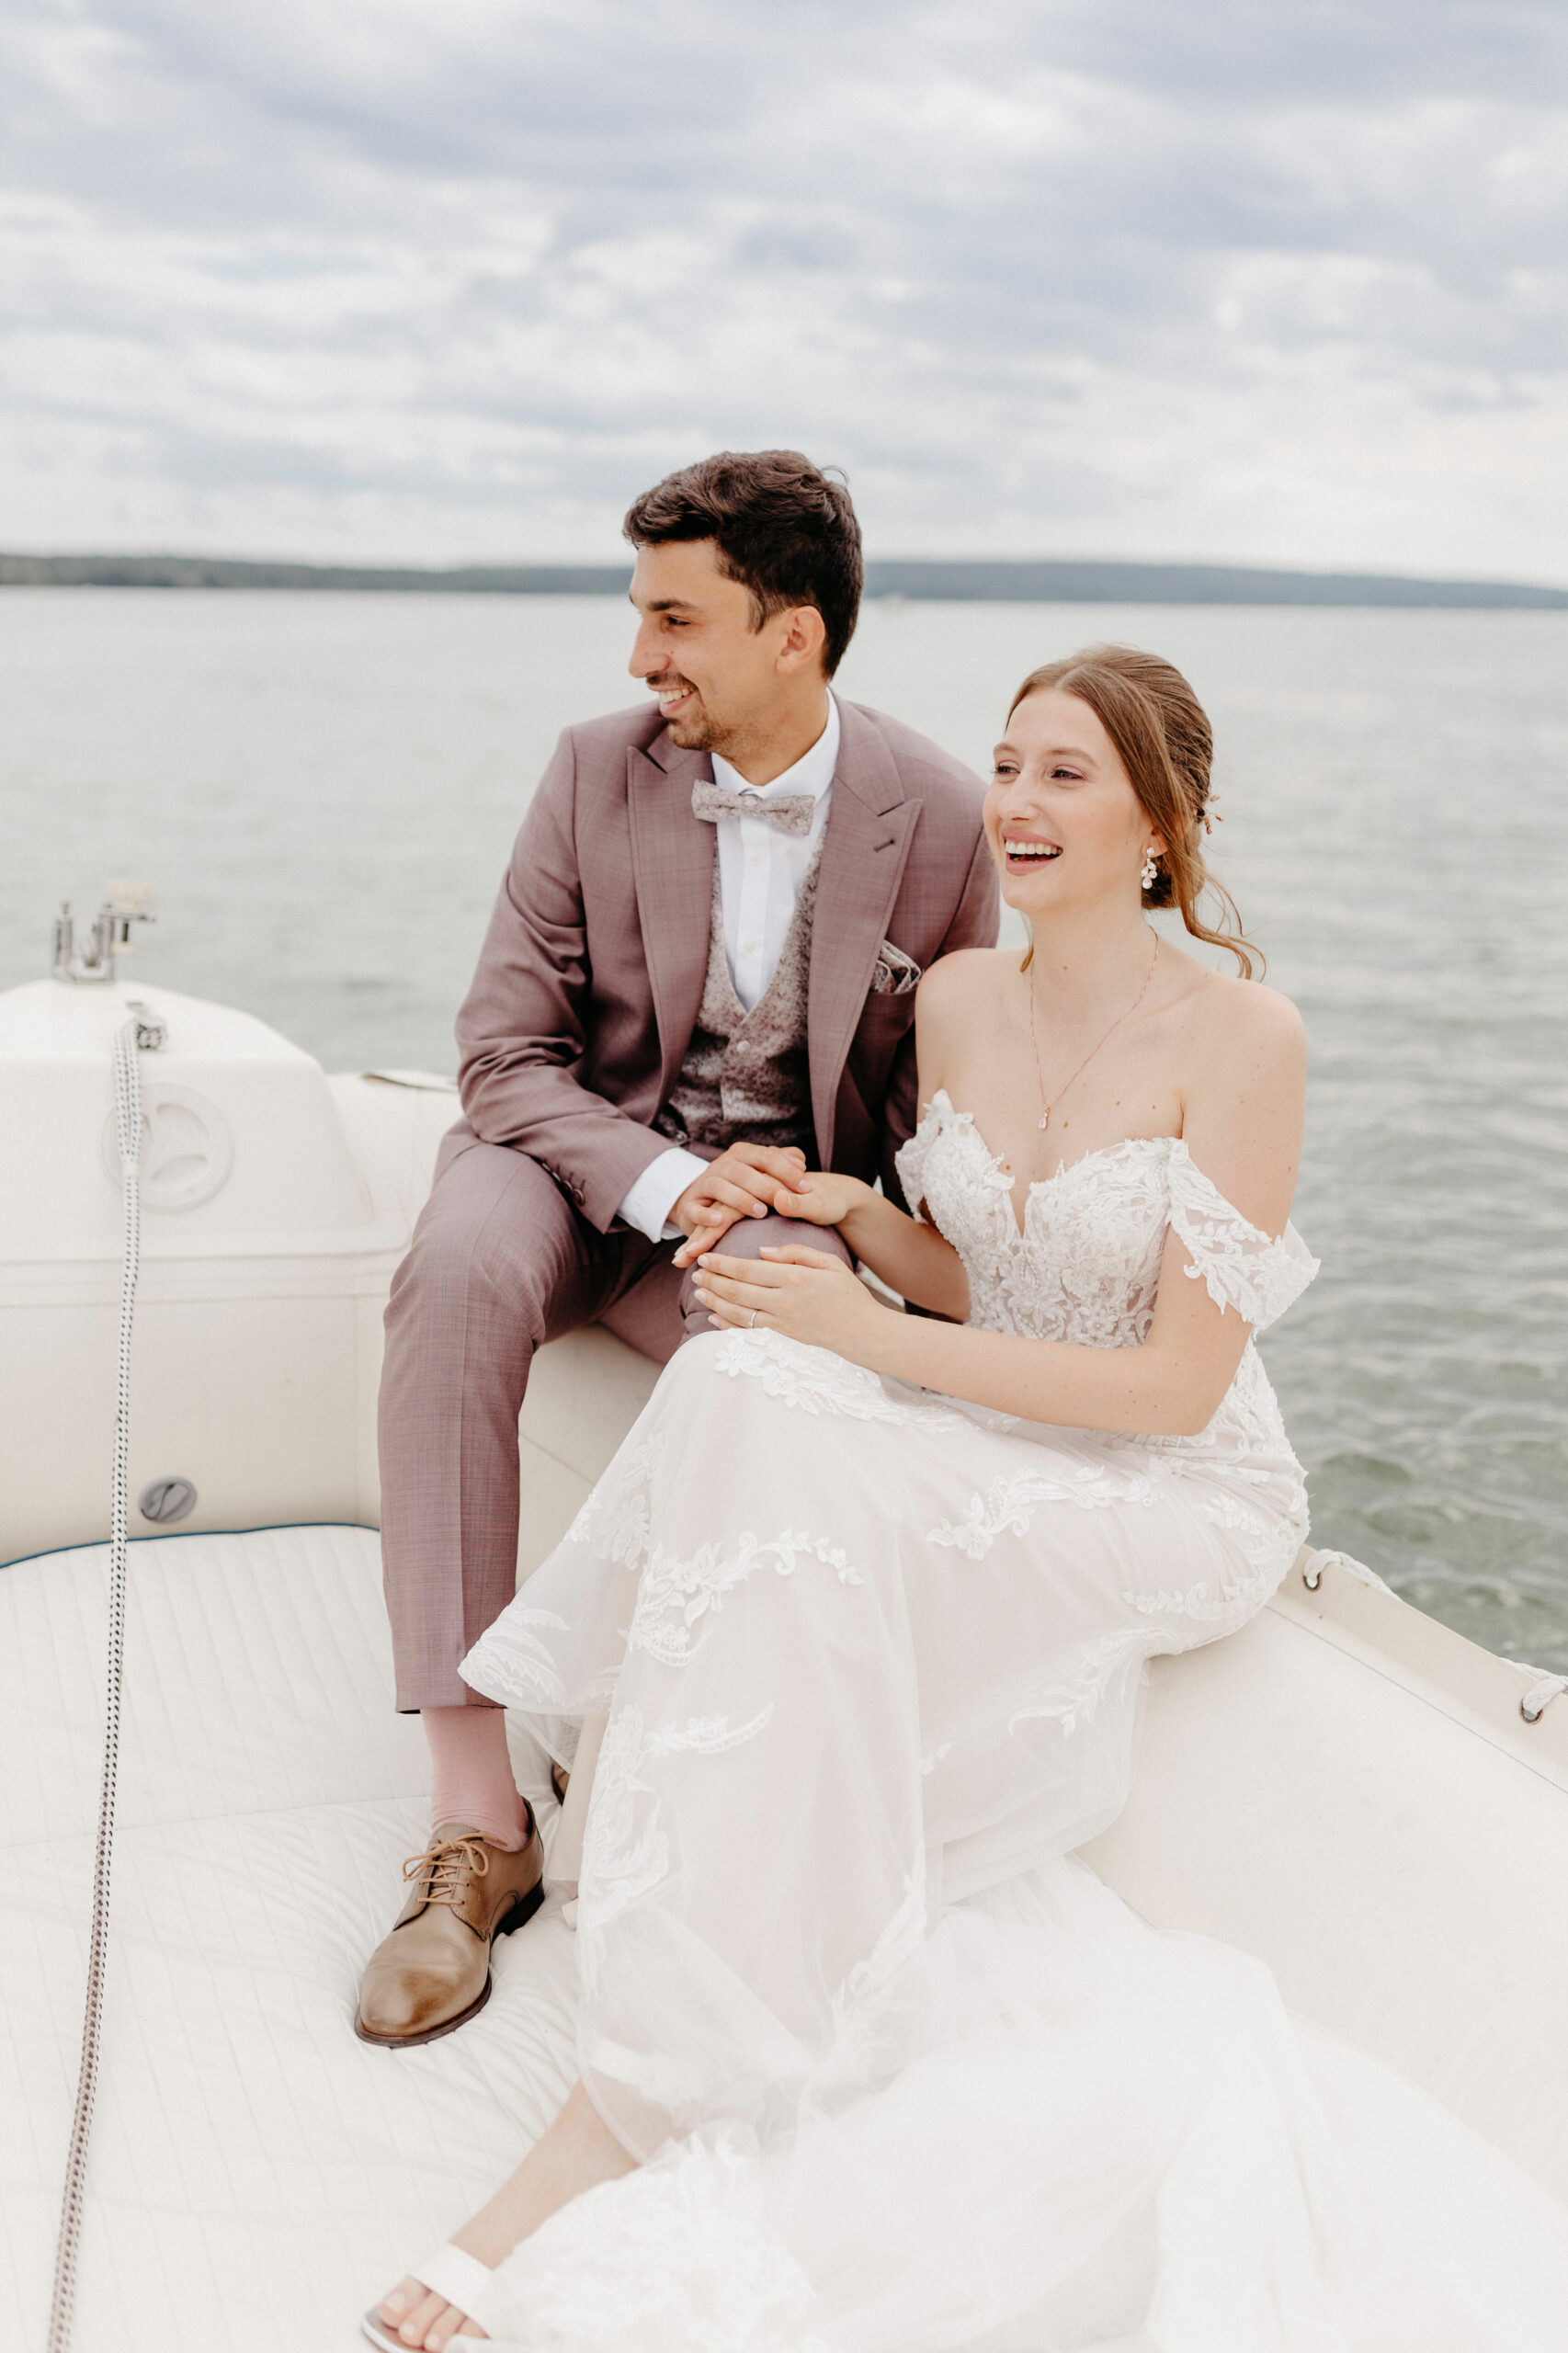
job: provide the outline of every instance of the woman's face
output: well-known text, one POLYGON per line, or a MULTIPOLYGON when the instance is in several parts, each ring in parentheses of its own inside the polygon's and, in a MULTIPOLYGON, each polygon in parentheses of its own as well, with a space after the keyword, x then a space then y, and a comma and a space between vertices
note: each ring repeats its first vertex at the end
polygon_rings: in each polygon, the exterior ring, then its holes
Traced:
POLYGON ((1031 920, 1096 903, 1140 903, 1142 866, 1149 846, 1158 854, 1165 846, 1134 791, 1117 750, 1090 705, 1061 688, 1046 688, 1027 696, 1014 712, 994 756, 993 780, 984 803, 984 824, 1006 903, 1031 920))

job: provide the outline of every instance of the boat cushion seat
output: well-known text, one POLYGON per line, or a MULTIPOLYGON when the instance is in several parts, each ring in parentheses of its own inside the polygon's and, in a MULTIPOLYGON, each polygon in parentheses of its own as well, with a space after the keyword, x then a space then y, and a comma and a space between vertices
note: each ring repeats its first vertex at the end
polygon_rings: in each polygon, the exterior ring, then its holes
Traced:
MULTIPOLYGON (((574 1949, 557 1900, 495 1951, 494 1998, 460 2033, 396 2054, 358 2042, 351 2029, 359 1971, 399 1906, 401 1861, 425 1843, 426 1766, 417 1722, 396 1714, 376 1534, 366 1528, 317 1526, 137 1540, 132 1551, 103 2059, 91 2147, 74 2353, 261 2353, 354 2343, 353 2317, 486 2196, 554 2114, 574 2072, 574 1949)), ((1459 1706, 1422 1657, 1459 1640, 1383 1595, 1366 1643, 1312 1620, 1298 1570, 1273 1606, 1231 1641, 1154 1665, 1143 1757, 1129 1808, 1087 1853, 1099 1874, 1153 1923, 1225 1938, 1267 1960, 1298 2012, 1392 2063, 1519 2160, 1542 2186, 1568 2194, 1568 1789, 1459 1706)), ((0 1568, 0 2299, 18 2343, 41 2343, 79 2053, 100 1754, 108 1553, 100 1544, 0 1568)), ((550 1839, 557 1814, 543 1755, 513 1727, 514 1762, 550 1839)), ((1463 1676, 1514 1685, 1507 1669, 1459 1643, 1463 1676)))
MULTIPOLYGON (((495 1951, 492 2002, 461 2033, 404 2053, 367 2047, 351 2031, 359 1970, 401 1902, 400 1862, 425 1844, 426 1769, 417 1720, 394 1714, 377 1534, 356 1527, 315 1527, 136 1541, 131 1552, 125 1693, 102 2059, 91 2144, 74 2353, 258 2353, 355 2344, 355 2316, 483 2201, 558 2108, 573 2072, 574 1958, 557 1900, 495 1951)), ((0 1571, 0 2299, 15 2343, 42 2344, 77 2067, 93 1870, 107 1617, 108 1547, 42 1556, 0 1571)), ((555 1815, 540 1755, 520 1745, 515 1761, 546 1825, 555 1815)))

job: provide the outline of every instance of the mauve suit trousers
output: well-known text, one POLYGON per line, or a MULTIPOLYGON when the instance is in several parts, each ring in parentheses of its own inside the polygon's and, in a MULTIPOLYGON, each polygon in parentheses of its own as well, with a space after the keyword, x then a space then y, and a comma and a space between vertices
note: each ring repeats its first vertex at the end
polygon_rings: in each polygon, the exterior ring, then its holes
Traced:
MULTIPOLYGON (((674 1248, 618 1227, 618 1204, 668 1144, 656 1126, 699 1013, 710 942, 716 829, 694 816, 693 786, 713 774, 708 755, 674 745, 657 711, 644 707, 567 730, 525 815, 457 1029, 463 1121, 444 1140, 434 1189, 391 1290, 380 1414, 384 1573, 401 1709, 485 1703, 460 1680, 458 1664, 514 1595, 519 1507, 517 1418, 536 1348, 596 1320, 661 1362, 707 1317, 693 1309, 691 1277, 672 1265, 674 1248)), ((998 884, 982 829, 983 787, 959 762, 895 720, 840 699, 841 739, 815 904, 806 1043, 816 1164, 897 1188, 892 1155, 915 1124, 913 974, 955 949, 995 944, 998 884)), ((749 1218, 732 1227, 723 1247, 743 1256, 775 1239, 847 1252, 829 1229, 749 1218)))
MULTIPOLYGON (((709 1328, 688 1271, 673 1266, 674 1243, 655 1245, 631 1230, 602 1233, 583 1218, 540 1164, 515 1147, 486 1143, 460 1129, 444 1141, 434 1188, 391 1289, 380 1404, 383 1565, 400 1709, 491 1704, 460 1680, 458 1663, 514 1596, 521 1506, 517 1423, 535 1349, 546 1342, 597 1321, 660 1363, 692 1332, 709 1328)), ((800 1242, 851 1258, 836 1232, 772 1216, 738 1221, 720 1247, 733 1256, 754 1256, 763 1245, 800 1242)))

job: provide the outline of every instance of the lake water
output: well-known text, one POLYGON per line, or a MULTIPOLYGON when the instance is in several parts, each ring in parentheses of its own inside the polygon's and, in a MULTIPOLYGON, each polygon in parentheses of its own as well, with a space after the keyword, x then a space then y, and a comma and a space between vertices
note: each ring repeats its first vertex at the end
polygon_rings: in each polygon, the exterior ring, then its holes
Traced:
MULTIPOLYGON (((839 682, 982 766, 1018 676, 1040 661, 1103 637, 1153 647, 1187 669, 1216 722, 1223 824, 1211 850, 1279 984, 1302 1006, 1313 1048, 1307 1149, 1296 1215, 1324 1271, 1264 1347, 1312 1485, 1315 1540, 1357 1553, 1417 1604, 1506 1654, 1568 1670, 1568 615, 880 603, 869 608, 839 682)), ((453 1068, 450 1029, 516 825, 560 727, 639 699, 622 670, 631 640, 625 606, 608 599, 5 590, 0 597, 0 987, 45 970, 50 916, 62 895, 90 915, 108 876, 153 883, 160 923, 139 953, 147 978, 255 1010, 337 1069, 385 1063, 453 1068)))

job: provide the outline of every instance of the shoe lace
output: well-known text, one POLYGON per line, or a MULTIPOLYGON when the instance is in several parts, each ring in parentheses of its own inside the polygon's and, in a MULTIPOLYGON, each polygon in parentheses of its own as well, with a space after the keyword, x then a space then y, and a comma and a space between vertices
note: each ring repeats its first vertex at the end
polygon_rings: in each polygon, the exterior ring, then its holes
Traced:
POLYGON ((484 1877, 490 1869, 489 1857, 482 1840, 475 1836, 451 1839, 436 1839, 421 1853, 406 1859, 402 1867, 404 1881, 422 1884, 421 1891, 427 1904, 442 1904, 456 1910, 463 1900, 465 1877, 484 1877))

